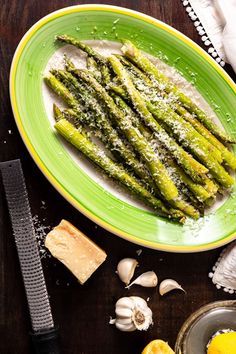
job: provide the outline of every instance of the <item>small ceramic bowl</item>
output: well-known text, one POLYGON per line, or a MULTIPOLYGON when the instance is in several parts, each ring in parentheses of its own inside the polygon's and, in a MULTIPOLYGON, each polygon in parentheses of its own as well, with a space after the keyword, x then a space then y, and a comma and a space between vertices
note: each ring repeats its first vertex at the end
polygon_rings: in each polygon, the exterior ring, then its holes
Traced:
POLYGON ((207 345, 212 336, 218 331, 225 329, 230 329, 236 331, 236 301, 218 301, 206 305, 202 307, 191 315, 185 322, 179 332, 176 343, 175 348, 175 354, 206 354, 207 349, 207 345))

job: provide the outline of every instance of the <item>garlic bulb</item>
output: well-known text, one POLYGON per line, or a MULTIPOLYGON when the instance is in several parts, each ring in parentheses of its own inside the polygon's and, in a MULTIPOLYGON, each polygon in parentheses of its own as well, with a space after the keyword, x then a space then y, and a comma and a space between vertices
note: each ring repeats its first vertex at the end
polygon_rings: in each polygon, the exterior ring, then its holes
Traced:
POLYGON ((185 292, 185 291, 175 280, 171 279, 165 279, 160 283, 159 290, 160 295, 163 295, 172 290, 177 289, 181 290, 185 292))
POLYGON ((152 323, 153 323, 152 318, 152 311, 148 306, 145 300, 139 297, 135 296, 125 297, 121 298, 117 301, 115 310, 116 316, 115 320, 110 321, 110 323, 115 325, 119 330, 129 332, 137 330, 147 330, 152 323))
POLYGON ((129 285, 125 288, 130 288, 132 285, 137 284, 135 285, 140 285, 144 287, 153 287, 157 286, 158 280, 156 273, 153 271, 149 271, 142 274, 137 278, 129 285))
POLYGON ((124 258, 118 263, 117 268, 117 273, 121 281, 128 285, 134 274, 135 269, 138 264, 137 260, 132 258, 124 258))

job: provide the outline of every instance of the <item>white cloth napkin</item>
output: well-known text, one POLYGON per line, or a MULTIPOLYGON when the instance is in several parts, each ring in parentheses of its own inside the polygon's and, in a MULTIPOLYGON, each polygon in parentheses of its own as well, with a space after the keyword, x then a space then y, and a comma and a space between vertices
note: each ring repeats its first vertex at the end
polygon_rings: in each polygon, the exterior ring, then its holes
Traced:
POLYGON ((209 277, 212 278, 213 285, 214 283, 218 289, 223 288, 224 291, 233 294, 236 290, 236 241, 234 241, 224 249, 223 250, 220 255, 217 261, 212 270, 214 270, 213 271, 209 273, 209 277))
POLYGON ((225 53, 227 62, 229 62, 233 68, 236 73, 236 0, 214 0, 214 4, 217 12, 222 22, 222 26, 223 30, 222 35, 222 40, 225 53))
POLYGON ((208 52, 215 58, 217 62, 223 66, 225 61, 231 64, 231 65, 236 73, 236 0, 183 0, 183 4, 190 17, 194 22, 195 26, 205 45, 209 46, 208 52))

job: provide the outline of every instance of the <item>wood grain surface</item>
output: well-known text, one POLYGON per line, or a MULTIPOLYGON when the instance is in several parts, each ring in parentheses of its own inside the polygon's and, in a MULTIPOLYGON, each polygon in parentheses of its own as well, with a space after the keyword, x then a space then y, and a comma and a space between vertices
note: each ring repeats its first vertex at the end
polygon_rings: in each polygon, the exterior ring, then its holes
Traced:
MULTIPOLYGON (((60 329, 62 354, 139 354, 148 342, 156 338, 164 339, 173 347, 178 331, 186 318, 201 306, 212 301, 236 298, 216 289, 208 278, 208 273, 219 255, 220 249, 203 253, 189 254, 173 254, 144 249, 139 257, 140 266, 136 274, 149 270, 155 270, 160 280, 167 278, 175 278, 186 290, 186 296, 181 292, 173 292, 160 299, 157 288, 146 289, 135 286, 131 291, 126 290, 115 274, 117 262, 124 257, 137 257, 136 251, 140 248, 109 233, 96 225, 76 210, 61 197, 45 178, 32 160, 23 143, 17 130, 11 110, 8 88, 9 69, 14 51, 23 34, 38 20, 50 12, 63 7, 78 4, 78 1, 52 0, 45 1, 23 0, 0 0, 1 29, 1 60, 0 149, 0 161, 20 158, 23 166, 33 214, 37 216, 40 224, 52 227, 64 218, 69 220, 105 250, 108 255, 107 260, 84 286, 80 286, 67 269, 54 259, 43 259, 43 265, 54 318, 60 329), (150 299, 149 304, 154 314, 154 325, 148 332, 123 333, 108 324, 110 316, 114 316, 114 305, 119 296, 136 295, 150 299)), ((0 354, 27 354, 31 352, 28 334, 30 330, 30 323, 25 295, 18 260, 1 183, 0 186, 0 338, 0 354)), ((179 30, 201 45, 201 41, 192 23, 187 16, 180 0, 109 0, 102 3, 121 6, 137 10, 161 20, 179 30)), ((90 3, 100 3, 101 1, 90 1, 90 3)), ((80 0, 80 4, 87 3, 80 0)), ((230 75, 233 72, 228 68, 230 75)))

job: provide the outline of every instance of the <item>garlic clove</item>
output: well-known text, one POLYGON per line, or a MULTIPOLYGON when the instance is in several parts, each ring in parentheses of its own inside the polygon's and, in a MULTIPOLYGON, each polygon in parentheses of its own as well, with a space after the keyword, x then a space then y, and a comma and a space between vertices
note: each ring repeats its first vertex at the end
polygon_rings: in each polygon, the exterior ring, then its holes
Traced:
POLYGON ((118 313, 120 318, 125 318, 129 316, 130 318, 132 315, 132 309, 130 308, 124 308, 121 306, 116 306, 116 311, 115 309, 116 316, 118 313))
POLYGON ((133 302, 131 298, 132 297, 123 297, 121 298, 117 301, 115 306, 117 307, 115 308, 121 308, 125 309, 123 308, 132 309, 134 306, 133 302))
POLYGON ((147 302, 142 298, 138 296, 130 296, 129 298, 132 302, 133 303, 133 307, 135 307, 146 308, 147 306, 147 302))
MULTIPOLYGON (((130 324, 130 317, 126 317, 128 318, 119 318, 119 324, 126 325, 130 324)), ((132 317, 132 314, 131 315, 132 317)))
POLYGON ((129 325, 121 324, 121 323, 116 321, 115 325, 117 329, 121 330, 119 331, 130 332, 135 331, 136 329, 135 325, 133 323, 127 324, 129 325))
POLYGON ((132 258, 124 258, 118 263, 117 267, 117 271, 116 271, 121 281, 128 285, 134 274, 135 269, 138 264, 137 260, 132 258))
POLYGON ((127 286, 125 287, 129 289, 131 286, 135 284, 138 285, 145 287, 156 287, 158 283, 158 279, 156 273, 153 271, 149 271, 142 274, 137 278, 130 284, 127 286))
POLYGON ((165 279, 160 283, 159 290, 160 295, 162 296, 167 293, 175 289, 178 290, 178 289, 183 291, 184 292, 186 291, 181 287, 182 286, 175 281, 176 280, 170 279, 165 279))

